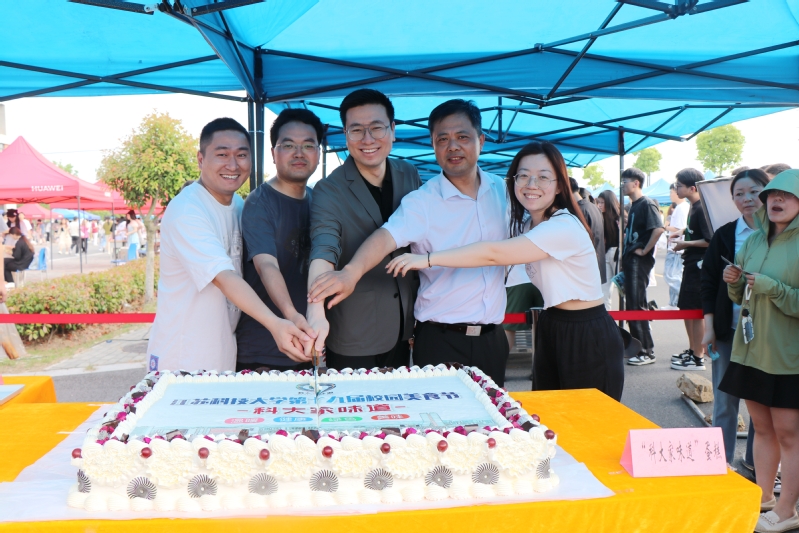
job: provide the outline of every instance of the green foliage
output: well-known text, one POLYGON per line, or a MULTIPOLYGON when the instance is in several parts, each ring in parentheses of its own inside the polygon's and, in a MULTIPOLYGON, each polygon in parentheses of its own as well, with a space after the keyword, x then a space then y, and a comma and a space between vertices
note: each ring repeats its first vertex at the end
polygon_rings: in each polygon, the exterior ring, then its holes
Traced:
POLYGON ((603 177, 603 169, 599 165, 595 164, 587 166, 583 170, 583 177, 587 182, 589 187, 593 189, 597 188, 607 182, 603 177))
MULTIPOLYGON (((93 313, 118 313, 123 311, 125 306, 140 299, 144 295, 145 285, 145 261, 136 260, 110 270, 94 273, 65 276, 41 283, 32 283, 10 293, 8 297, 8 307, 11 313, 56 314, 93 313)), ((52 325, 48 324, 18 324, 17 328, 21 336, 30 341, 40 339, 54 332, 62 334, 86 326, 81 324, 52 325)))
POLYGON ((164 203, 179 192, 181 186, 187 179, 195 179, 199 177, 196 159, 197 140, 185 131, 179 120, 171 118, 168 114, 154 112, 144 118, 141 124, 130 136, 123 140, 121 146, 114 150, 106 152, 98 172, 99 179, 111 188, 120 192, 128 204, 140 209, 149 202, 160 201, 164 203))
POLYGON ((59 161, 53 161, 54 164, 69 174, 73 176, 78 176, 78 171, 74 168, 72 164, 70 163, 65 164, 59 161))
POLYGON ((248 180, 244 182, 244 183, 236 192, 244 199, 246 199, 250 192, 250 181, 248 180))
POLYGON ((711 171, 717 176, 722 176, 725 170, 734 168, 741 162, 745 139, 742 133, 732 124, 718 127, 702 133, 697 136, 697 148, 698 154, 697 159, 702 163, 704 168, 711 171))
POLYGON ((634 153, 632 154, 636 156, 636 159, 633 166, 641 170, 648 176, 660 169, 660 163, 662 156, 658 150, 654 147, 650 147, 634 153))

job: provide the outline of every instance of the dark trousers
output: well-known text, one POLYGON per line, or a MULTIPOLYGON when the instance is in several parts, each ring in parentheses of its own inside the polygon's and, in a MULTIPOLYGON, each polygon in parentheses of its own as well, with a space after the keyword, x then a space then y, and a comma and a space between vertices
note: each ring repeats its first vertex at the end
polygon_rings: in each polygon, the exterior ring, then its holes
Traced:
POLYGON ((333 352, 328 348, 325 355, 325 367, 340 370, 344 368, 350 368, 354 369, 363 368, 367 369, 389 367, 397 368, 403 366, 408 366, 410 362, 410 346, 408 340, 403 340, 400 338, 394 346, 388 351, 380 354, 363 356, 351 356, 340 354, 333 352))
POLYGON ((468 336, 462 333, 446 329, 434 323, 426 322, 420 322, 416 324, 414 345, 413 358, 414 364, 419 366, 434 365, 456 362, 469 366, 476 366, 493 379, 498 386, 504 386, 505 370, 509 352, 509 347, 503 328, 499 325, 495 326, 493 330, 480 336, 468 336))
POLYGON ((12 273, 18 271, 25 270, 29 265, 22 266, 24 265, 16 260, 15 258, 4 258, 4 278, 5 282, 9 283, 13 283, 14 281, 12 273))
MULTIPOLYGON (((655 263, 654 255, 639 256, 632 253, 624 255, 622 262, 624 275, 625 310, 648 310, 648 302, 646 291, 649 281, 649 275, 655 263)), ((631 335, 641 342, 643 351, 650 354, 654 352, 654 345, 650 330, 649 321, 629 321, 629 330, 631 335)))
POLYGON ((76 254, 79 250, 79 237, 75 236, 71 236, 72 242, 71 250, 72 249, 74 248, 76 254))
POLYGON ((623 341, 618 327, 602 305, 590 309, 570 311, 553 308, 541 312, 536 328, 532 390, 554 390, 595 388, 620 402, 624 384, 623 341))

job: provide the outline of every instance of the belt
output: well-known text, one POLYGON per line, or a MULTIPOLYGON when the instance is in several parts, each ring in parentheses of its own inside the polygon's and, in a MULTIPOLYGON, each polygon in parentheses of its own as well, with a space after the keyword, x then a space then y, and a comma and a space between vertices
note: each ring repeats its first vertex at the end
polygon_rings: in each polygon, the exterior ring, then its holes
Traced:
POLYGON ((465 334, 467 336, 480 336, 488 333, 492 331, 496 328, 497 324, 449 324, 430 321, 426 321, 424 322, 420 322, 418 325, 427 324, 439 327, 443 329, 465 334))

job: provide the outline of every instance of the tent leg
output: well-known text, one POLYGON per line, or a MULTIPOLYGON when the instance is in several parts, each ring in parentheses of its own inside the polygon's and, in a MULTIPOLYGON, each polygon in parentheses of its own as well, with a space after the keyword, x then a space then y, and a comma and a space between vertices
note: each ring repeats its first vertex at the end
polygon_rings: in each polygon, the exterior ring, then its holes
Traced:
POLYGON ((83 273, 82 254, 82 237, 81 220, 81 216, 80 197, 78 194, 77 198, 78 216, 78 250, 80 269, 80 273, 83 273))
POLYGON ((117 260, 117 254, 116 231, 116 219, 115 215, 113 201, 111 207, 112 220, 111 227, 112 234, 111 235, 113 245, 113 249, 112 262, 117 260))
POLYGON ((264 178, 264 117, 264 109, 265 107, 263 101, 259 101, 255 103, 256 143, 257 171, 256 186, 260 186, 263 182, 264 178))
POLYGON ((49 236, 50 248, 51 270, 53 270, 54 265, 53 250, 53 246, 54 230, 52 214, 52 209, 50 206, 50 229, 49 236))
MULTIPOLYGON (((248 130, 250 134, 251 142, 254 142, 256 138, 255 119, 255 111, 253 99, 248 99, 247 103, 248 107, 248 130)), ((257 186, 256 179, 257 181, 258 162, 257 164, 258 159, 256 151, 253 146, 251 150, 251 169, 249 181, 250 185, 250 190, 254 191, 257 186)))
MULTIPOLYGON (((623 272, 622 261, 624 246, 625 222, 624 209, 625 199, 621 177, 624 171, 624 130, 620 127, 618 135, 619 169, 620 182, 619 180, 620 222, 619 226, 620 230, 618 250, 618 272, 623 272)), ((619 296, 619 310, 625 310, 625 300, 620 291, 619 296)), ((624 321, 619 321, 619 327, 624 327, 624 321)))

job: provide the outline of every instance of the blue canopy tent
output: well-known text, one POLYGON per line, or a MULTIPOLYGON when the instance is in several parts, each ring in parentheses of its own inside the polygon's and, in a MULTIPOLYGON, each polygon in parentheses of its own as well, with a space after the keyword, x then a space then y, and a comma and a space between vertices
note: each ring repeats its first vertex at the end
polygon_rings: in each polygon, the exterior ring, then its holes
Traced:
POLYGON ((591 191, 591 193, 594 198, 598 197, 598 195, 606 190, 610 190, 615 192, 614 186, 607 182, 605 182, 605 183, 596 189, 591 191))
MULTIPOLYGON (((66 219, 70 221, 78 217, 78 211, 67 209, 59 208, 55 208, 51 210, 55 213, 59 214, 66 219)), ((81 218, 83 218, 83 214, 81 214, 81 218)))
POLYGON ((15 21, 0 36, 0 100, 46 95, 79 96, 163 92, 175 92, 246 101, 256 148, 254 185, 263 180, 264 105, 277 111, 287 105, 311 107, 331 125, 327 152, 345 149, 336 107, 342 96, 358 87, 369 86, 389 94, 397 107, 398 139, 394 154, 415 162, 425 174, 438 172, 425 130, 427 113, 438 103, 452 97, 474 98, 481 107, 488 140, 480 164, 500 173, 519 146, 532 139, 548 139, 558 144, 571 165, 582 166, 611 155, 622 155, 667 140, 688 139, 707 128, 789 108, 799 105, 797 18, 799 3, 795 0, 561 0, 557 2, 467 1, 459 6, 457 23, 438 24, 434 32, 420 21, 451 21, 451 5, 416 0, 377 4, 363 0, 342 2, 235 0, 165 0, 153 5, 115 0, 32 0, 4 5, 6 20, 15 21), (244 90, 244 96, 222 92, 244 90))
POLYGON ((649 187, 646 188, 642 191, 644 195, 656 201, 662 205, 667 205, 671 203, 670 194, 670 186, 671 184, 664 179, 660 179, 649 187))

